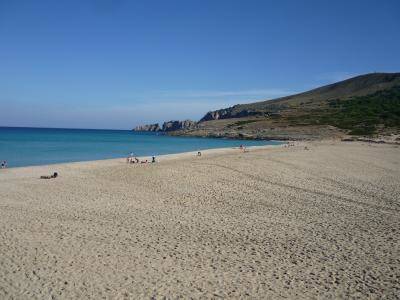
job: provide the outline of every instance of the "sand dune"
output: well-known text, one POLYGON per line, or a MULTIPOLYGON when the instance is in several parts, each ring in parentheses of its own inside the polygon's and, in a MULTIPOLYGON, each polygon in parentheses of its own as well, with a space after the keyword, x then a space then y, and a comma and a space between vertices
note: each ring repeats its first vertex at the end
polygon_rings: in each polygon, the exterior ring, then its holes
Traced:
POLYGON ((275 298, 349 298, 394 299, 400 296, 400 153, 399 146, 333 142, 298 143, 295 147, 256 148, 245 154, 237 150, 210 150, 197 157, 193 153, 160 157, 157 164, 127 165, 123 159, 0 170, 0 299, 93 298, 121 299, 128 298, 275 298), (58 179, 40 180, 40 175, 50 174, 55 171, 60 175, 58 179))

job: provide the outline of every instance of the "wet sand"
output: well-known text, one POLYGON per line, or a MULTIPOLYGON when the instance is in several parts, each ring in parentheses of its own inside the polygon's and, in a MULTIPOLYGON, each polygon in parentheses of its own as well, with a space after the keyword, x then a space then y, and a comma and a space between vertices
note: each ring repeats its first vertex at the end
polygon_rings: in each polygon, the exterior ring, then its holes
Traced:
POLYGON ((85 298, 97 299, 174 298, 289 298, 293 299, 326 298, 399 299, 400 288, 400 146, 328 141, 330 142, 297 143, 294 147, 257 147, 244 154, 237 149, 203 151, 201 158, 192 153, 160 157, 157 164, 127 165, 123 159, 0 170, 0 299, 62 299, 85 298), (48 180, 38 178, 51 173, 59 172, 59 178, 48 180))

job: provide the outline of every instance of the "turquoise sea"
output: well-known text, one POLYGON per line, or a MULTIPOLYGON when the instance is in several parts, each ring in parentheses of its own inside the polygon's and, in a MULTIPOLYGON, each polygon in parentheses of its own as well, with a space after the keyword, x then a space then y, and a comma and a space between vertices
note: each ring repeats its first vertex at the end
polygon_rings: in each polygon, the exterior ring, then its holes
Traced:
POLYGON ((248 146, 278 144, 278 141, 257 141, 208 138, 180 137, 173 137, 155 133, 137 132, 126 130, 106 130, 72 129, 26 128, 0 127, 0 161, 6 160, 9 167, 15 167, 70 162, 94 160, 125 157, 132 152, 137 156, 145 156, 167 154, 208 149, 212 148, 237 147, 241 144, 248 146))

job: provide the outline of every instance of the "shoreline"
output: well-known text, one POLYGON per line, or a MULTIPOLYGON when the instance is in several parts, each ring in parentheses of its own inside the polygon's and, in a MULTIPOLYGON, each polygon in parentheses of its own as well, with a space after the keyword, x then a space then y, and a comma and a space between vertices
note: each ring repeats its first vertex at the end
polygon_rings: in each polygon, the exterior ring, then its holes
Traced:
MULTIPOLYGON (((70 162, 64 162, 51 164, 35 165, 12 167, 8 167, 4 169, 0 169, 0 174, 7 170, 12 170, 28 168, 43 168, 60 167, 64 166, 81 164, 84 165, 90 165, 94 163, 103 163, 110 166, 122 162, 126 165, 126 157, 121 157, 117 158, 110 158, 95 160, 74 161, 70 162)), ((190 151, 186 152, 182 152, 166 154, 158 155, 156 157, 156 163, 160 163, 161 161, 165 161, 188 158, 196 156, 198 151, 190 151)), ((212 148, 201 150, 202 155, 210 155, 223 154, 234 153, 241 149, 237 147, 224 147, 222 148, 212 148)), ((277 141, 282 143, 280 144, 272 145, 250 146, 245 149, 252 150, 256 150, 274 148, 281 147, 285 145, 289 142, 300 142, 298 141, 277 141)), ((137 156, 138 160, 147 159, 150 161, 146 164, 153 164, 150 162, 152 155, 146 156, 137 156)))

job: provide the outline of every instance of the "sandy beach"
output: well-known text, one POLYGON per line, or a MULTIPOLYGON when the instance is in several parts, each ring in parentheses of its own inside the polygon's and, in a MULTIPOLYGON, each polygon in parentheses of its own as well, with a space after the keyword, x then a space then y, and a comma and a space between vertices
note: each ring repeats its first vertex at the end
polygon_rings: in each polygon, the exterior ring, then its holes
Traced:
POLYGON ((197 298, 301 299, 320 298, 399 299, 400 292, 400 146, 354 142, 325 141, 296 143, 293 147, 256 147, 245 154, 237 149, 206 150, 201 157, 188 153, 159 157, 156 164, 130 165, 121 159, 0 170, 0 299, 102 299, 197 298), (58 179, 40 180, 40 175, 48 175, 59 172, 58 179))

